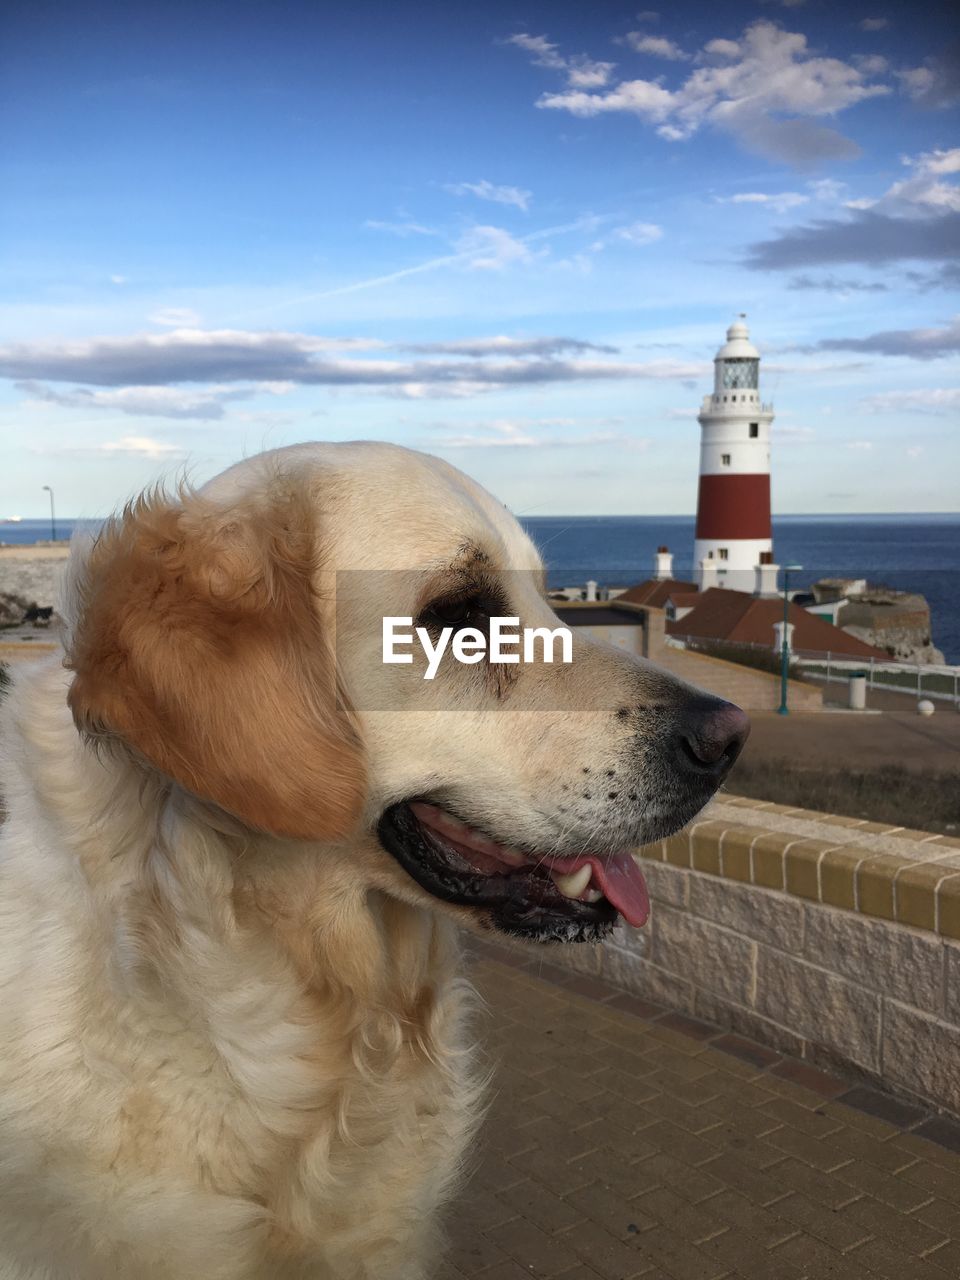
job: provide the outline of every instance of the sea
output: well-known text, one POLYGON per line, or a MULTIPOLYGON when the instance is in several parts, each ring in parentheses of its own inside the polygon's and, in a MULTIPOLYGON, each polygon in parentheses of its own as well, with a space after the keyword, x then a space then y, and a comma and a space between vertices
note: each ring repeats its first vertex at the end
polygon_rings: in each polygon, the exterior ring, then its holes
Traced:
MULTIPOLYGON (((923 514, 915 515, 782 516, 774 520, 774 544, 777 563, 804 566, 790 575, 790 586, 804 587, 826 576, 865 577, 872 584, 923 594, 931 607, 933 642, 950 664, 960 664, 960 514, 923 514)), ((692 574, 693 516, 541 516, 522 518, 521 522, 544 554, 550 587, 581 584, 592 578, 603 586, 629 586, 652 575, 657 545, 667 545, 674 554, 674 576, 682 579, 692 574)), ((30 544, 50 537, 50 520, 23 520, 17 523, 0 523, 0 543, 30 544)), ((58 519, 57 537, 68 537, 81 522, 58 519)))

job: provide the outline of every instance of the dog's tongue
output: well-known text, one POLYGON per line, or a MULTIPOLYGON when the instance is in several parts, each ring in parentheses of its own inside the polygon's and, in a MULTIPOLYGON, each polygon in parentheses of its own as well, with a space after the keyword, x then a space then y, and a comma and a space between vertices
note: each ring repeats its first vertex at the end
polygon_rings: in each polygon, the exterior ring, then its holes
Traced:
POLYGON ((648 892, 643 874, 636 858, 630 852, 624 851, 603 859, 595 855, 589 855, 570 858, 550 858, 550 866, 565 873, 574 871, 589 863, 592 869, 592 879, 604 896, 631 926, 640 927, 646 923, 650 908, 648 892))

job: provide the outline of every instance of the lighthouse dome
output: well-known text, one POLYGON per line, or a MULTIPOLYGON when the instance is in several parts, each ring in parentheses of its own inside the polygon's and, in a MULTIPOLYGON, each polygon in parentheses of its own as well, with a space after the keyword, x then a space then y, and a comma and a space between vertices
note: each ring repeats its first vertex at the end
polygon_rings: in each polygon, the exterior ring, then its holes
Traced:
POLYGON ((727 341, 717 352, 715 360, 738 359, 759 359, 760 353, 749 340, 749 332, 745 321, 745 317, 741 316, 729 326, 726 333, 727 341))

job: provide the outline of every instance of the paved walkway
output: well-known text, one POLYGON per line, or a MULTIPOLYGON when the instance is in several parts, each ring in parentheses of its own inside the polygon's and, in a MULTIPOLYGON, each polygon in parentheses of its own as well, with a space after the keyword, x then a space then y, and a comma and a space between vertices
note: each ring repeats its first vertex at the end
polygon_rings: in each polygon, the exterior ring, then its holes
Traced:
POLYGON ((938 703, 933 718, 920 717, 913 711, 896 711, 862 716, 848 712, 798 713, 782 716, 772 713, 751 713, 752 730, 744 754, 745 759, 785 758, 795 765, 817 766, 872 767, 888 764, 924 771, 960 771, 960 716, 950 703, 938 703))
POLYGON ((473 962, 473 978, 489 1006, 482 1029, 497 1068, 494 1097, 470 1181, 448 1216, 453 1249, 437 1280, 693 1280, 955 1280, 960 1274, 960 1127, 862 1087, 857 1088, 742 1038, 668 1012, 584 977, 486 946, 473 962))

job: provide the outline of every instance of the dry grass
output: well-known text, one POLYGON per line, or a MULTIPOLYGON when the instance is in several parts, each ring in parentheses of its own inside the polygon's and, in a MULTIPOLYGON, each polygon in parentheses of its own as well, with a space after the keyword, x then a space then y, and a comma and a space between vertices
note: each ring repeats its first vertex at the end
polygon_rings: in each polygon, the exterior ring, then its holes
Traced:
POLYGON ((883 765, 866 771, 838 767, 802 768, 786 760, 766 759, 755 761, 744 759, 733 770, 727 788, 732 794, 950 835, 960 834, 960 780, 955 773, 926 773, 906 770, 894 765, 883 765))

